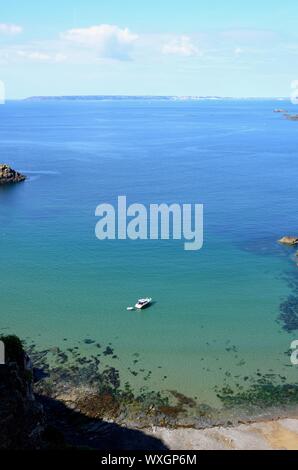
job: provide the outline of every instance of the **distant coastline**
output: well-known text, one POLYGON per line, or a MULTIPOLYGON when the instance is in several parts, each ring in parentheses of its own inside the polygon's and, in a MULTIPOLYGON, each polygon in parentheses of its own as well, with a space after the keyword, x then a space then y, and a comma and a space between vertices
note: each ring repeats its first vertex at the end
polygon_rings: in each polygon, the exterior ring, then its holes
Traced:
POLYGON ((59 96, 33 96, 25 98, 21 101, 59 101, 57 100, 66 101, 111 101, 115 100, 130 101, 146 100, 150 101, 154 100, 161 101, 192 101, 209 100, 213 101, 234 100, 256 100, 260 101, 264 100, 268 101, 272 100, 277 101, 285 101, 289 98, 281 97, 244 97, 232 97, 210 96, 193 96, 159 95, 63 95, 59 96))

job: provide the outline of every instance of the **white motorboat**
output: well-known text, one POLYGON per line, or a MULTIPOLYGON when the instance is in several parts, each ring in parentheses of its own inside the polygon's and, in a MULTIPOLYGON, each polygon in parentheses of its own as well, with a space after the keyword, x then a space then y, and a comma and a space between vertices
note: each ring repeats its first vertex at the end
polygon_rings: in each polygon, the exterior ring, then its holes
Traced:
POLYGON ((142 309, 146 307, 152 302, 152 298, 145 298, 143 299, 139 299, 136 305, 135 306, 136 309, 142 309))

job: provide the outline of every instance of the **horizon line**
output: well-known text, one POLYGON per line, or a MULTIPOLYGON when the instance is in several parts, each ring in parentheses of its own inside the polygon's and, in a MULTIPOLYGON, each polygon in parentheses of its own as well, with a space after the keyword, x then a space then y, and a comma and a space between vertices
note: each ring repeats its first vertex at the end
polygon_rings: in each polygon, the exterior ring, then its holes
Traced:
POLYGON ((139 99, 169 99, 188 100, 202 100, 206 99, 213 100, 228 100, 247 99, 268 100, 272 99, 277 100, 287 100, 291 101, 289 97, 279 96, 232 96, 210 95, 173 95, 151 94, 139 94, 135 95, 131 94, 75 94, 67 95, 61 94, 63 95, 33 95, 21 98, 7 98, 6 102, 7 101, 18 101, 50 99, 58 99, 62 100, 63 99, 67 100, 76 99, 87 99, 91 100, 106 99, 115 99, 119 98, 124 99, 132 99, 130 98, 139 99))

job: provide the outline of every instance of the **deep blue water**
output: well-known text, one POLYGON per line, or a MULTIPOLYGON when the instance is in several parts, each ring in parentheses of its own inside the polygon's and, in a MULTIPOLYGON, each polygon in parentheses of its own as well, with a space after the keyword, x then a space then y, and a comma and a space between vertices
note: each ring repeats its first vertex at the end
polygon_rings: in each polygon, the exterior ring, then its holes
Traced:
POLYGON ((136 351, 141 355, 142 361, 152 372, 151 386, 160 390, 173 388, 211 403, 216 402, 214 386, 223 383, 227 370, 243 375, 271 369, 294 380, 298 369, 287 367, 290 361, 284 354, 295 335, 286 333, 277 322, 280 302, 292 293, 284 273, 294 277, 297 269, 289 251, 275 243, 281 236, 297 232, 298 126, 272 111, 279 106, 296 113, 295 106, 287 102, 234 100, 230 101, 173 102, 146 101, 74 102, 9 102, 0 108, 0 160, 29 176, 25 183, 0 189, 0 281, 1 303, 0 318, 1 326, 43 346, 63 345, 63 338, 88 350, 81 342, 86 336, 105 343, 112 342, 119 357, 117 365, 124 379, 128 378, 137 386, 142 385, 142 374, 131 377, 128 368, 136 351), (185 252, 181 241, 98 241, 94 235, 96 206, 102 202, 115 203, 118 195, 126 195, 129 203, 204 203, 204 246, 200 252, 185 252), (157 303, 143 313, 125 311, 139 296, 152 296, 157 303), (236 345, 237 357, 227 351, 227 344, 236 345))

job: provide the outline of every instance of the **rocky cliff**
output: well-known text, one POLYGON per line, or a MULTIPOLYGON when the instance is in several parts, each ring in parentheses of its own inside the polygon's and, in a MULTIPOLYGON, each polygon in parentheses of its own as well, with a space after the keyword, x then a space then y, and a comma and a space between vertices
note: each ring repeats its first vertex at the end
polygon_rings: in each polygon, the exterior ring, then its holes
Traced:
POLYGON ((16 337, 9 336, 4 338, 0 338, 4 342, 5 348, 5 364, 0 366, 0 426, 1 430, 0 437, 0 449, 36 449, 43 447, 42 436, 44 429, 45 418, 43 407, 36 401, 32 392, 32 368, 31 361, 23 350, 21 343, 16 337))
POLYGON ((166 450, 165 446, 157 438, 145 435, 141 430, 130 429, 112 422, 107 422, 100 418, 101 414, 99 407, 103 406, 107 397, 103 393, 91 398, 86 388, 79 402, 75 407, 71 406, 71 397, 67 393, 67 401, 60 400, 46 393, 36 393, 36 384, 41 378, 45 372, 38 368, 33 369, 31 360, 24 350, 21 341, 15 336, 0 337, 0 341, 5 343, 5 361, 3 361, 3 348, 0 348, 0 361, 5 362, 0 368, 0 450, 72 450, 81 448, 103 450, 166 450), (32 391, 33 371, 35 378, 35 395, 32 391))
POLYGON ((0 164, 0 185, 4 184, 17 183, 25 180, 27 177, 18 172, 14 170, 9 166, 5 164, 0 164))

